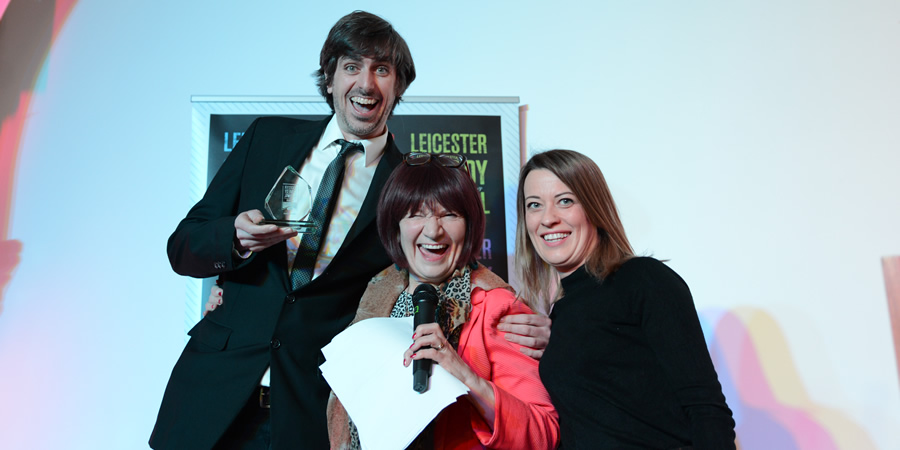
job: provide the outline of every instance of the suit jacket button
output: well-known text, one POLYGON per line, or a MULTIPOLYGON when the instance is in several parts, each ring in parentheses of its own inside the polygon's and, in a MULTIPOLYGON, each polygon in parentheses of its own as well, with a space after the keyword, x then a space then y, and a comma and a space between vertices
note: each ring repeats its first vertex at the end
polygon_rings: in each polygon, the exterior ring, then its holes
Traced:
POLYGON ((273 339, 270 343, 270 344, 273 349, 277 349, 281 346, 281 342, 277 339, 273 339))
POLYGON ((289 295, 285 297, 285 302, 289 304, 292 304, 296 302, 296 297, 293 295, 289 295))

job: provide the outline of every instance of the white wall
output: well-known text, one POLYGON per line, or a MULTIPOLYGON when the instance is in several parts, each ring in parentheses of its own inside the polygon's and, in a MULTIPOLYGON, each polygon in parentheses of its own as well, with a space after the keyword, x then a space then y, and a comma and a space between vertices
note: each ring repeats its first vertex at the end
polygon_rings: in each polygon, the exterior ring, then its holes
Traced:
POLYGON ((895 448, 900 439, 900 394, 880 262, 882 256, 900 254, 900 124, 900 4, 892 1, 621 1, 491 2, 462 0, 435 6, 421 2, 345 2, 312 7, 294 1, 77 1, 52 46, 34 90, 19 147, 9 237, 23 242, 20 262, 2 296, 0 328, 0 447, 14 449, 145 448, 166 380, 184 342, 184 280, 170 270, 165 254, 165 240, 188 208, 190 95, 316 95, 312 77, 326 32, 339 17, 354 9, 366 9, 388 18, 410 43, 419 76, 406 94, 418 96, 519 96, 528 107, 528 149, 572 148, 590 155, 605 172, 636 250, 666 259, 691 285, 736 419, 742 448, 895 448))

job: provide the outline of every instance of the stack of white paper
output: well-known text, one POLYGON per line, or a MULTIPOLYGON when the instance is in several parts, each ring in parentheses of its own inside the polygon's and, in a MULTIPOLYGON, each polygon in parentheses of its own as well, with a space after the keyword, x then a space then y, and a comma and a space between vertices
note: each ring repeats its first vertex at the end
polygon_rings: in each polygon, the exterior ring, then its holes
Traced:
POLYGON ((412 342, 413 317, 403 318, 375 318, 358 322, 335 337, 322 351, 326 359, 320 368, 329 385, 342 403, 358 429, 362 447, 367 450, 386 449, 392 450, 406 448, 441 410, 469 391, 465 385, 438 365, 434 363, 429 390, 421 394, 413 390, 412 364, 408 367, 402 366, 403 354, 412 342))

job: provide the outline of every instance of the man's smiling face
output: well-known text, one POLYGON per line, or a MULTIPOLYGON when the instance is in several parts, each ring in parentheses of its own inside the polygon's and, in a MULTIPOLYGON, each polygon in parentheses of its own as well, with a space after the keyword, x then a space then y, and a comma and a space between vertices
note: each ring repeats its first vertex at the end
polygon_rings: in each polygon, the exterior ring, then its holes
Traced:
POLYGON ((333 97, 334 109, 340 128, 345 138, 349 140, 363 140, 377 137, 385 131, 386 122, 392 111, 396 98, 397 80, 395 69, 391 63, 383 61, 377 61, 367 57, 357 59, 344 56, 339 59, 331 84, 327 88, 327 92, 333 97))

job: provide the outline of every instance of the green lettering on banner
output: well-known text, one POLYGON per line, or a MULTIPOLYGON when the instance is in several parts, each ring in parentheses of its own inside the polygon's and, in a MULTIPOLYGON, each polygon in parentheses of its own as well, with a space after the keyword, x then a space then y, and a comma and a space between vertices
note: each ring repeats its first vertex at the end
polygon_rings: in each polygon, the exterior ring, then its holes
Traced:
POLYGON ((412 152, 440 153, 487 154, 487 137, 485 134, 457 133, 410 133, 410 146, 412 152))
POLYGON ((473 180, 477 185, 482 186, 485 184, 485 180, 484 176, 488 160, 480 160, 468 159, 467 162, 469 169, 471 175, 473 180))
POLYGON ((456 133, 455 133, 451 135, 452 147, 455 151, 457 154, 460 150, 460 134, 456 133))

